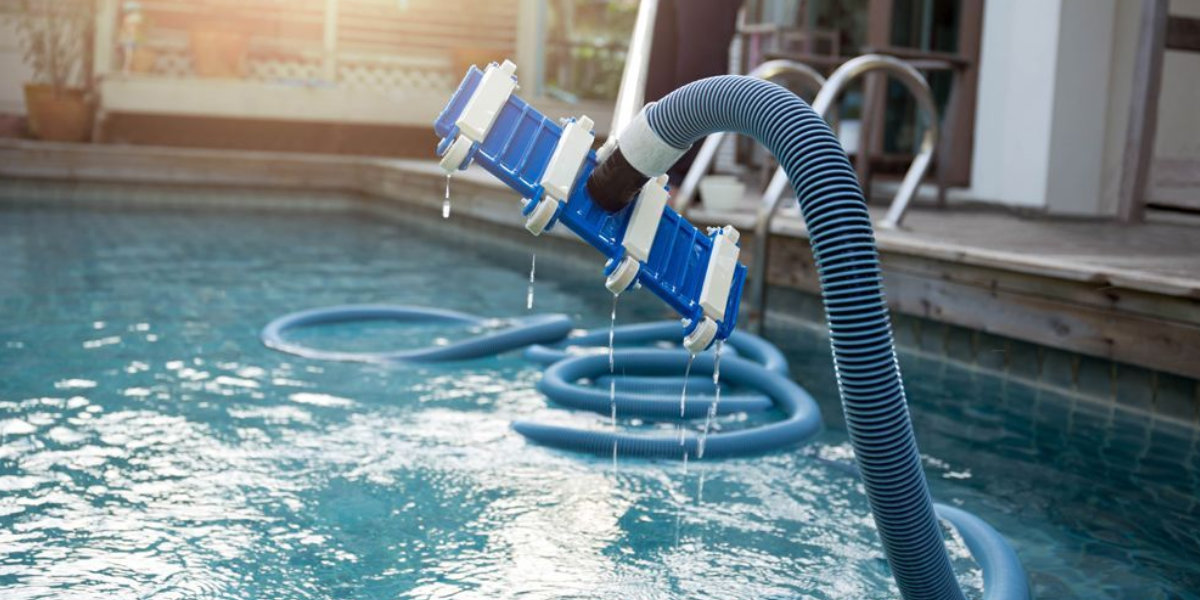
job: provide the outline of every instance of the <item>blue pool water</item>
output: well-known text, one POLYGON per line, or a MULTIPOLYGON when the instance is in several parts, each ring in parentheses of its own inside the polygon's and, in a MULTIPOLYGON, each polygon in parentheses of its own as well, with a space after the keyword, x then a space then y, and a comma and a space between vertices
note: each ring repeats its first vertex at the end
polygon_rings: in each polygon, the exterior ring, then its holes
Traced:
MULTIPOLYGON (((599 265, 564 256, 538 240, 498 241, 438 220, 400 224, 351 213, 324 214, 58 210, 0 206, 0 595, 5 598, 80 597, 181 598, 895 598, 862 491, 846 469, 852 457, 840 420, 827 341, 812 329, 780 326, 767 332, 792 360, 793 374, 820 402, 829 427, 813 442, 788 453, 719 462, 619 462, 554 452, 526 444, 507 424, 518 417, 607 428, 606 417, 554 409, 533 389, 541 370, 514 354, 455 365, 390 367, 308 361, 262 348, 257 332, 270 318, 299 309, 353 301, 430 305, 499 317, 524 314, 531 248, 540 248, 534 310, 568 312, 584 327, 607 326, 611 297, 603 288, 599 265)), ((902 351, 914 418, 935 497, 978 513, 1010 538, 1027 567, 1038 598, 1200 598, 1200 452, 1194 432, 902 351)), ((298 333, 307 343, 347 349, 379 349, 456 339, 468 330, 378 325, 316 328, 298 333)), ((620 302, 619 323, 666 317, 658 302, 632 294, 620 302)), ((980 595, 980 575, 959 544, 950 543, 971 598, 980 595)))

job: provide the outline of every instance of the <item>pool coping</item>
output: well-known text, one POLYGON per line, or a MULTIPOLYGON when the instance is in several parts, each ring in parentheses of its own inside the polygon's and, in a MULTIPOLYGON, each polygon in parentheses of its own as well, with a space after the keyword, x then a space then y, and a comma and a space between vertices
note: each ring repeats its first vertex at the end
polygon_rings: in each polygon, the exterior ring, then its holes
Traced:
MULTIPOLYGON (((877 236, 898 340, 963 361, 982 364, 997 357, 981 354, 980 347, 1004 347, 1001 370, 1028 380, 1048 380, 1060 388, 1108 397, 1111 401, 1193 424, 1200 418, 1200 361, 1190 357, 1200 356, 1200 282, 1065 261, 1048 261, 1012 253, 912 238, 900 232, 880 231, 877 236), (925 340, 930 329, 938 329, 935 342, 925 340)), ((342 208, 356 203, 385 213, 397 207, 418 207, 434 212, 440 211, 446 178, 433 162, 346 156, 0 140, 0 178, 9 180, 0 198, 28 196, 35 187, 46 192, 34 201, 72 200, 156 203, 159 188, 213 188, 244 191, 223 200, 222 205, 261 208, 342 208), (148 200, 128 199, 122 190, 130 185, 148 188, 148 200)), ((452 181, 453 214, 526 236, 514 194, 484 172, 474 169, 455 175, 452 181)), ((773 288, 792 289, 811 295, 820 291, 805 228, 796 219, 782 219, 775 230, 769 281, 773 288)), ((752 237, 751 215, 696 213, 689 216, 699 225, 732 223, 752 237)), ((819 302, 795 302, 783 311, 820 323, 824 321, 819 302)), ((580 243, 560 245, 588 254, 580 243)), ((749 244, 743 243, 745 259, 752 260, 749 244)), ((173 206, 191 205, 188 199, 176 199, 173 206)), ((551 238, 573 239, 561 232, 553 232, 551 238)))

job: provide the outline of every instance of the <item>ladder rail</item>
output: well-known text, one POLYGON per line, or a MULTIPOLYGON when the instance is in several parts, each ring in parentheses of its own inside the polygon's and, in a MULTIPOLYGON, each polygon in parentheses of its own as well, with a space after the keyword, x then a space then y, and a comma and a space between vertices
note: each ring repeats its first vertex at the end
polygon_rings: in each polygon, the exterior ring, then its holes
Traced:
MULTIPOLYGON (((932 162, 939 138, 938 116, 932 93, 925 79, 913 66, 898 58, 880 54, 867 54, 847 61, 828 78, 812 104, 813 109, 823 118, 828 118, 835 102, 850 83, 868 73, 882 71, 900 81, 917 100, 919 110, 925 113, 928 121, 918 150, 886 215, 878 224, 881 228, 894 229, 899 227, 905 212, 932 162)), ((772 225, 788 182, 786 173, 780 167, 774 174, 763 196, 755 226, 754 245, 754 258, 751 265, 751 313, 752 327, 761 334, 767 308, 767 284, 769 246, 772 225)))
MULTIPOLYGON (((696 156, 692 165, 674 196, 672 203, 678 212, 685 215, 693 202, 700 180, 706 175, 716 157, 717 153, 727 134, 722 132, 707 136, 696 156)), ((779 59, 764 62, 749 73, 749 76, 769 80, 785 76, 795 76, 802 80, 804 86, 815 92, 820 90, 825 84, 825 78, 813 68, 800 62, 779 59)))
POLYGON ((615 102, 609 137, 614 139, 633 120, 644 105, 650 54, 653 43, 654 25, 658 10, 658 0, 640 0, 639 6, 627 53, 621 81, 615 102))

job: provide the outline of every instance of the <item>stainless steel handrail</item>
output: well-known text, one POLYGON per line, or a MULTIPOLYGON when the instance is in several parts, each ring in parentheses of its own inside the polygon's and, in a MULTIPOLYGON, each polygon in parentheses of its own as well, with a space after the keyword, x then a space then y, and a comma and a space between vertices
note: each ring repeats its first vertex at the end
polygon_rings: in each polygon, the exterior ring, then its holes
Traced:
MULTIPOLYGON (((899 227, 905 211, 930 165, 936 148, 939 133, 936 107, 928 84, 918 71, 907 63, 894 57, 876 54, 868 54, 847 61, 830 76, 812 103, 813 110, 823 118, 828 118, 828 114, 834 103, 850 82, 870 72, 883 71, 899 80, 914 95, 921 110, 926 114, 928 121, 919 149, 885 217, 877 225, 889 229, 899 227)), ((754 245, 754 258, 750 275, 753 302, 751 312, 754 330, 761 333, 765 319, 767 287, 769 241, 771 225, 780 205, 780 199, 788 183, 787 175, 780 167, 774 174, 763 196, 755 226, 754 245)), ((860 149, 860 156, 865 156, 866 149, 860 149)))
MULTIPOLYGON (((720 132, 708 135, 696 156, 688 172, 672 200, 673 205, 680 214, 685 214, 690 206, 700 181, 707 173, 727 133, 720 132)), ((788 75, 797 76, 813 91, 821 90, 826 81, 819 72, 805 64, 788 60, 772 60, 763 63, 750 72, 749 76, 769 80, 788 75)))
POLYGON ((609 139, 614 140, 627 125, 631 123, 644 104, 650 52, 652 47, 654 26, 658 8, 658 0, 641 0, 630 42, 609 130, 609 139))

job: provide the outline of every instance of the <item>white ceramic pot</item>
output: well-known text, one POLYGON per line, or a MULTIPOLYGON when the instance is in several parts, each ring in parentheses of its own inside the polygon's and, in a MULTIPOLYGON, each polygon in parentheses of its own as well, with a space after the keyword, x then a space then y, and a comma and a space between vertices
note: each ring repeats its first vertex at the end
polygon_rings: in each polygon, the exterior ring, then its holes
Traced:
POLYGON ((710 175, 703 178, 698 186, 703 205, 706 210, 716 212, 731 212, 737 209, 746 192, 746 186, 734 176, 728 175, 710 175))

